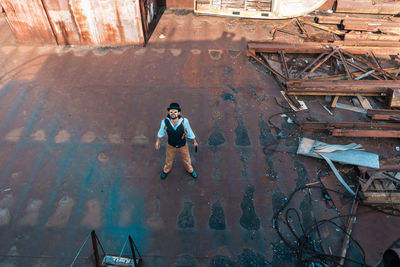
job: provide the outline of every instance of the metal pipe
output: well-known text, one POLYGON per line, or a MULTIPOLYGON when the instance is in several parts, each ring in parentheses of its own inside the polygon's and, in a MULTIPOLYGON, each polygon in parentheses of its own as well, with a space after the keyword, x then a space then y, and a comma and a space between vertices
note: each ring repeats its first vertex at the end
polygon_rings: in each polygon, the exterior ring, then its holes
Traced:
POLYGON ((100 262, 98 249, 96 235, 94 230, 92 230, 91 235, 92 244, 94 253, 95 262, 95 266, 97 267, 101 267, 100 262))

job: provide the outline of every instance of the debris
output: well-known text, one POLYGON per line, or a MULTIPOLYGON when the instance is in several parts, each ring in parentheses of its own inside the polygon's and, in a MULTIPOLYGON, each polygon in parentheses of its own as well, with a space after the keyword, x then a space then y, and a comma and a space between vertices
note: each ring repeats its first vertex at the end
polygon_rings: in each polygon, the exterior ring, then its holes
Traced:
POLYGON ((316 132, 322 132, 329 133, 333 136, 342 136, 363 137, 386 138, 400 138, 400 124, 396 123, 375 123, 353 122, 342 122, 338 123, 332 122, 304 122, 301 127, 303 131, 316 132))
POLYGON ((103 163, 106 163, 109 159, 109 157, 103 153, 100 153, 97 158, 98 158, 99 161, 103 163))
POLYGON ((366 116, 372 120, 392 121, 399 122, 400 122, 400 110, 382 109, 368 109, 367 112, 366 116))
POLYGON ((328 164, 332 170, 335 175, 341 183, 351 195, 355 195, 355 193, 348 185, 341 176, 336 168, 330 159, 323 154, 325 153, 318 153, 328 164))
POLYGON ((358 107, 345 104, 339 103, 337 103, 335 107, 341 109, 347 110, 360 113, 365 114, 367 113, 367 110, 363 108, 358 107))
POLYGON ((314 182, 306 184, 306 186, 317 185, 315 184, 320 184, 320 181, 315 181, 317 182, 314 182))
POLYGON ((332 117, 334 115, 326 106, 321 103, 320 104, 332 117))
POLYGON ((386 100, 387 106, 392 107, 400 107, 400 89, 394 89, 390 88, 387 93, 386 96, 386 100))
POLYGON ((318 158, 322 159, 321 153, 324 153, 324 156, 333 161, 345 164, 347 164, 366 167, 375 169, 379 167, 379 156, 376 154, 359 150, 361 147, 361 145, 354 144, 350 144, 345 146, 341 145, 332 145, 315 140, 307 138, 301 138, 298 146, 297 154, 318 158), (318 152, 313 152, 316 150, 318 152))

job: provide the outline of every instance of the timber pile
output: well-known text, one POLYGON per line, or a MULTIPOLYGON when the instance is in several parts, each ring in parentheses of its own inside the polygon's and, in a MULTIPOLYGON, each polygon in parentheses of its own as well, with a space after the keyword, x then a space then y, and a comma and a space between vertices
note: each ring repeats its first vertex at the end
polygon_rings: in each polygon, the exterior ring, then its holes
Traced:
POLYGON ((381 19, 373 18, 345 17, 341 16, 329 16, 317 15, 314 19, 317 25, 335 27, 343 32, 340 35, 349 43, 352 41, 367 40, 374 41, 378 44, 392 41, 393 42, 399 42, 400 38, 400 18, 396 17, 380 18, 381 19))
POLYGON ((395 15, 400 13, 400 2, 397 0, 387 0, 383 1, 375 0, 337 0, 336 12, 352 13, 375 14, 388 14, 395 15))
MULTIPOLYGON (((400 83, 399 76, 400 68, 395 61, 383 61, 378 59, 375 53, 389 53, 400 54, 400 46, 373 46, 359 42, 358 46, 348 45, 341 41, 330 43, 306 42, 302 43, 290 42, 248 42, 247 55, 255 60, 271 73, 280 84, 287 95, 321 95, 344 96, 356 96, 362 100, 362 96, 384 96, 389 107, 400 107, 400 83), (382 68, 383 63, 392 65, 382 68)), ((369 109, 372 108, 366 104, 364 108, 369 109)), ((330 106, 335 107, 336 101, 330 106)))
POLYGON ((368 168, 364 167, 358 167, 360 174, 358 180, 360 184, 360 195, 362 199, 364 204, 381 205, 387 205, 400 204, 400 164, 394 160, 388 160, 380 162, 380 167, 377 169, 368 168))

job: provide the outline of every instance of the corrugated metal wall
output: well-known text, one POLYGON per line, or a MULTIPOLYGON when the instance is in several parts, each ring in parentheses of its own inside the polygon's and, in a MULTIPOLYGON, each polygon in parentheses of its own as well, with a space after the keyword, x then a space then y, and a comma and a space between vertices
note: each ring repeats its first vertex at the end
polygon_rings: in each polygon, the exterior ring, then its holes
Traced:
POLYGON ((12 31, 18 40, 25 40, 25 42, 34 43, 38 43, 55 44, 55 41, 50 24, 43 6, 41 0, 0 0, 0 2, 6 13, 6 17, 12 31))
POLYGON ((151 27, 149 27, 155 20, 158 9, 156 0, 37 0, 0 0, 0 2, 5 9, 7 18, 11 27, 17 38, 21 42, 25 42, 56 43, 60 45, 97 45, 101 46, 136 45, 141 45, 145 43, 145 38, 151 27))

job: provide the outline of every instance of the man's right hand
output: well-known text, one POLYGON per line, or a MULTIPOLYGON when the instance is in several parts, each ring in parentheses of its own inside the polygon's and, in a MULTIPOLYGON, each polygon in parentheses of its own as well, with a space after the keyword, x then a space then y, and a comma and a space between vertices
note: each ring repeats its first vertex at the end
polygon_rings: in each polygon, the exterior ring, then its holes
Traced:
POLYGON ((160 143, 157 141, 155 144, 155 149, 158 150, 159 150, 160 146, 160 143))

